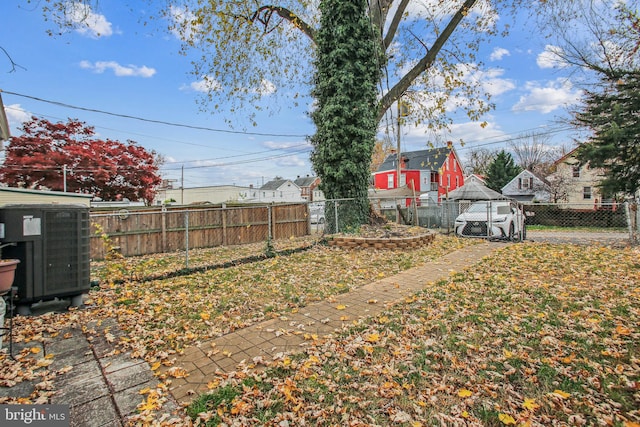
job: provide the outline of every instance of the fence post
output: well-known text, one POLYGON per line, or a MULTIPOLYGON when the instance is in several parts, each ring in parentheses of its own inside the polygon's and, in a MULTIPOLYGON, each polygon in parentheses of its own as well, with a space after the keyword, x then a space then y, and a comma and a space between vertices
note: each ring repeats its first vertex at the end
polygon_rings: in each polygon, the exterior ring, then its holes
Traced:
POLYGON ((272 226, 273 228, 272 219, 272 206, 271 204, 267 206, 268 214, 268 239, 271 240, 273 239, 273 233, 272 226))
POLYGON ((338 205, 337 207, 338 202, 336 199, 334 202, 334 211, 335 227, 335 231, 333 232, 337 233, 339 232, 338 213, 338 205))
POLYGON ((638 236, 640 233, 640 213, 638 210, 638 205, 635 203, 629 203, 628 200, 625 204, 625 212, 628 226, 629 236, 631 244, 638 243, 638 236))
POLYGON ((189 212, 187 209, 185 212, 185 264, 186 268, 189 268, 189 212))
POLYGON ((226 204, 223 204, 221 214, 222 212, 222 224, 223 242, 223 246, 228 246, 227 225, 227 220, 226 216, 227 209, 226 204))
POLYGON ((162 252, 165 253, 167 252, 167 239, 166 220, 166 216, 167 212, 166 205, 162 204, 161 217, 161 236, 162 252))

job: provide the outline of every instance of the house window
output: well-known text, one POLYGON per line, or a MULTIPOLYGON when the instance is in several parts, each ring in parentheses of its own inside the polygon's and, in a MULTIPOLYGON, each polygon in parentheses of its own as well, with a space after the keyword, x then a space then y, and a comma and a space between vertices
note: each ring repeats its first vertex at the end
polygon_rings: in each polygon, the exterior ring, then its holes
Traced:
POLYGON ((518 184, 518 188, 521 189, 532 189, 533 187, 533 178, 531 177, 527 178, 519 178, 518 184))
POLYGON ((451 186, 451 178, 450 180, 451 176, 449 175, 447 175, 447 188, 450 188, 451 186))
POLYGON ((592 197, 592 187, 588 186, 583 188, 583 199, 591 199, 592 197))
POLYGON ((406 185, 406 178, 407 180, 406 174, 401 174, 400 177, 400 185, 401 187, 406 185))
POLYGON ((457 162, 453 161, 453 168, 454 172, 457 172, 457 162))
POLYGON ((579 178, 580 176, 580 166, 578 165, 573 165, 572 168, 572 176, 575 178, 579 178))
POLYGON ((459 178, 457 175, 455 179, 456 183, 456 188, 459 187, 459 178))
POLYGON ((387 186, 388 189, 394 188, 394 175, 392 174, 388 174, 387 177, 388 181, 387 186))

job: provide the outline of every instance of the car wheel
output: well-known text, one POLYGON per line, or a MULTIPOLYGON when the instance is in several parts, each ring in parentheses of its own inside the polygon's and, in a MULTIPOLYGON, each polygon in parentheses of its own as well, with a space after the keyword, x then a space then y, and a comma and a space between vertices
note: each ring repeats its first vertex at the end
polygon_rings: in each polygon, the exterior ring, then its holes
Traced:
POLYGON ((521 235, 522 239, 521 239, 522 241, 526 240, 526 222, 524 225, 523 223, 521 235))
POLYGON ((512 241, 514 238, 514 224, 512 223, 510 223, 509 227, 508 240, 512 241))

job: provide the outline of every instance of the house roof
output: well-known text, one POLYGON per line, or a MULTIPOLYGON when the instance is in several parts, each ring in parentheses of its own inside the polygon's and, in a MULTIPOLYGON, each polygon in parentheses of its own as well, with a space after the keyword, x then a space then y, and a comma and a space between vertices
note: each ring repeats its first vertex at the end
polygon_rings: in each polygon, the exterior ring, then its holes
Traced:
POLYGON ((527 177, 532 177, 537 180, 545 184, 545 185, 549 185, 549 183, 547 179, 536 173, 532 171, 525 169, 524 169, 510 181, 502 188, 503 190, 509 186, 512 183, 518 179, 526 176, 527 177))
POLYGON ((287 183, 292 183, 290 184, 296 185, 291 180, 278 178, 265 183, 262 187, 259 188, 262 190, 277 190, 287 183))
POLYGON ((449 192, 448 198, 454 200, 493 200, 508 199, 508 197, 489 188, 476 181, 472 181, 456 189, 449 192))
POLYGON ((554 165, 557 165, 563 162, 572 157, 575 157, 575 155, 577 151, 580 147, 580 145, 578 145, 570 151, 554 162, 554 165))
MULTIPOLYGON (((414 170, 438 170, 444 163, 451 151, 451 148, 445 147, 440 147, 436 148, 409 152, 403 152, 399 155, 405 159, 405 169, 414 170)), ((380 166, 376 172, 379 172, 391 170, 395 170, 397 166, 397 153, 391 153, 380 166)))
POLYGON ((308 177, 300 177, 295 180, 294 183, 300 187, 310 187, 316 181, 317 177, 312 177, 306 176, 308 177))

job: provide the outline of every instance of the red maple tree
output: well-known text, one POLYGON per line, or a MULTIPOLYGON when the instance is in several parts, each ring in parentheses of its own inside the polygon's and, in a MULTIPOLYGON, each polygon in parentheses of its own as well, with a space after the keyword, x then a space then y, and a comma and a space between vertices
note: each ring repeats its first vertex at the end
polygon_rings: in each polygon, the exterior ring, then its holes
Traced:
POLYGON ((126 198, 133 201, 143 200, 147 204, 151 204, 161 180, 159 173, 160 157, 153 151, 149 152, 129 139, 126 144, 114 140, 103 140, 94 138, 95 134, 94 128, 76 119, 69 119, 67 123, 52 123, 45 119, 33 118, 22 125, 22 136, 12 137, 6 149, 4 163, 0 168, 0 181, 10 186, 60 191, 64 189, 65 174, 67 192, 91 194, 104 200, 116 200, 126 198))

